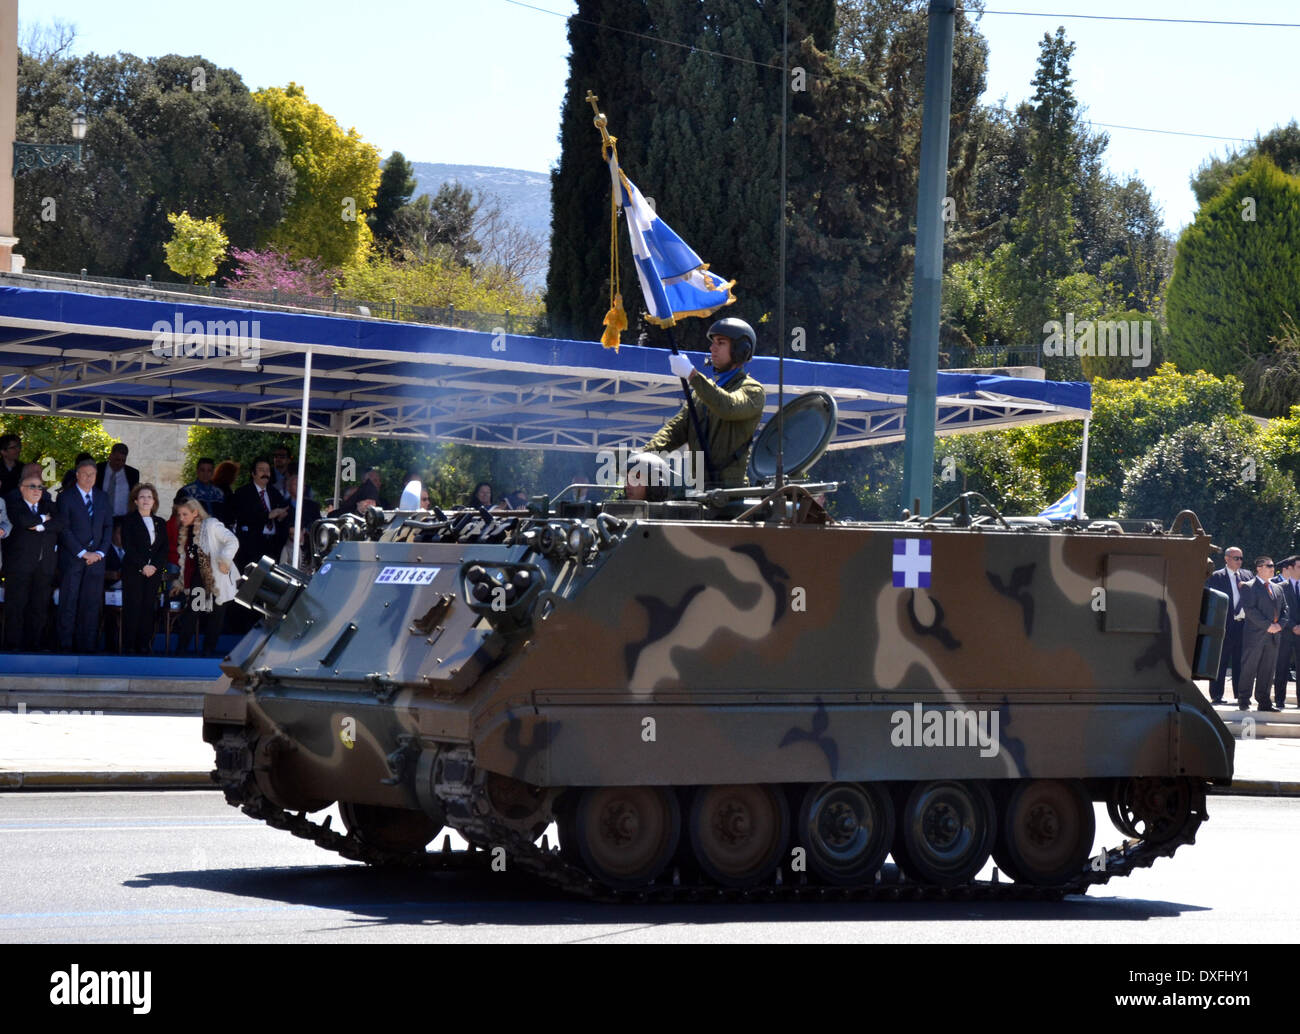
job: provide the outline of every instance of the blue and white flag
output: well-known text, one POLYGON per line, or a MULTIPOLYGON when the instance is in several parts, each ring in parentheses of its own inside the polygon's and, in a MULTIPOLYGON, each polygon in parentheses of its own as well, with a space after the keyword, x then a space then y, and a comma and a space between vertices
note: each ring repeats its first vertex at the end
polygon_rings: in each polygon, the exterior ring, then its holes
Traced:
POLYGON ((722 307, 735 301, 730 289, 736 284, 708 271, 708 266, 679 236, 660 219, 640 192, 619 169, 616 155, 610 155, 609 162, 614 190, 626 217, 636 267, 648 313, 646 318, 657 326, 672 326, 677 319, 688 316, 708 317, 722 307))
POLYGON ((1077 486, 1072 488, 1063 496, 1049 507, 1039 513, 1038 516, 1056 520, 1063 520, 1072 519, 1078 516, 1078 493, 1077 486))

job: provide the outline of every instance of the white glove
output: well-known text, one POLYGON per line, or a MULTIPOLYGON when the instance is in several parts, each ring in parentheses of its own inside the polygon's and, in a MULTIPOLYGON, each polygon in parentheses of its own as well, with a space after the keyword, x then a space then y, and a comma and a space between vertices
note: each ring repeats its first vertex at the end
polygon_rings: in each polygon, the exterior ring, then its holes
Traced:
POLYGON ((685 355, 679 354, 669 354, 669 363, 672 373, 679 378, 688 379, 695 369, 692 363, 685 355))

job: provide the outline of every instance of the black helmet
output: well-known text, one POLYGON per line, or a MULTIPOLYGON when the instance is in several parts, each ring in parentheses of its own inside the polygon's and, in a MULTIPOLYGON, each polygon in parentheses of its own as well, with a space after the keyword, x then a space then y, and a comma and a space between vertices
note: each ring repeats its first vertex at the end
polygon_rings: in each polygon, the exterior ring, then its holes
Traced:
POLYGON ((756 346, 756 334, 748 323, 738 318, 729 317, 717 321, 708 329, 707 338, 720 334, 732 340, 732 362, 738 365, 748 362, 753 356, 756 346))

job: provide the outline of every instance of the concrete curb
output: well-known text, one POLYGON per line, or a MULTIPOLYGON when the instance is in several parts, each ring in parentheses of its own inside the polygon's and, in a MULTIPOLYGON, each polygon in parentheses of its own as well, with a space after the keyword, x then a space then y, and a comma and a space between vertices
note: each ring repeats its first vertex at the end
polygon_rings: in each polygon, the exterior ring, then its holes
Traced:
POLYGON ((1221 787, 1215 786, 1210 788, 1210 795, 1234 795, 1292 797, 1300 797, 1300 782, 1263 780, 1234 780, 1231 786, 1221 787))
POLYGON ((139 789, 172 790, 218 790, 208 770, 203 772, 151 771, 64 772, 0 772, 0 790, 128 790, 139 789))

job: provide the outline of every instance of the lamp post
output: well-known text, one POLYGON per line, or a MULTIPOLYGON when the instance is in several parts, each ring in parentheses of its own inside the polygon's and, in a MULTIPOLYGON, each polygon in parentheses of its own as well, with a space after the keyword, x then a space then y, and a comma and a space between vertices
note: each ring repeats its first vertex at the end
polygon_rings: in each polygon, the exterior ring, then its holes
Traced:
POLYGON ((84 106, 76 112, 72 122, 72 134, 75 144, 34 144, 15 141, 13 145, 13 160, 12 173, 14 177, 26 172, 56 167, 68 160, 77 168, 82 164, 82 141, 86 135, 87 123, 84 106))

